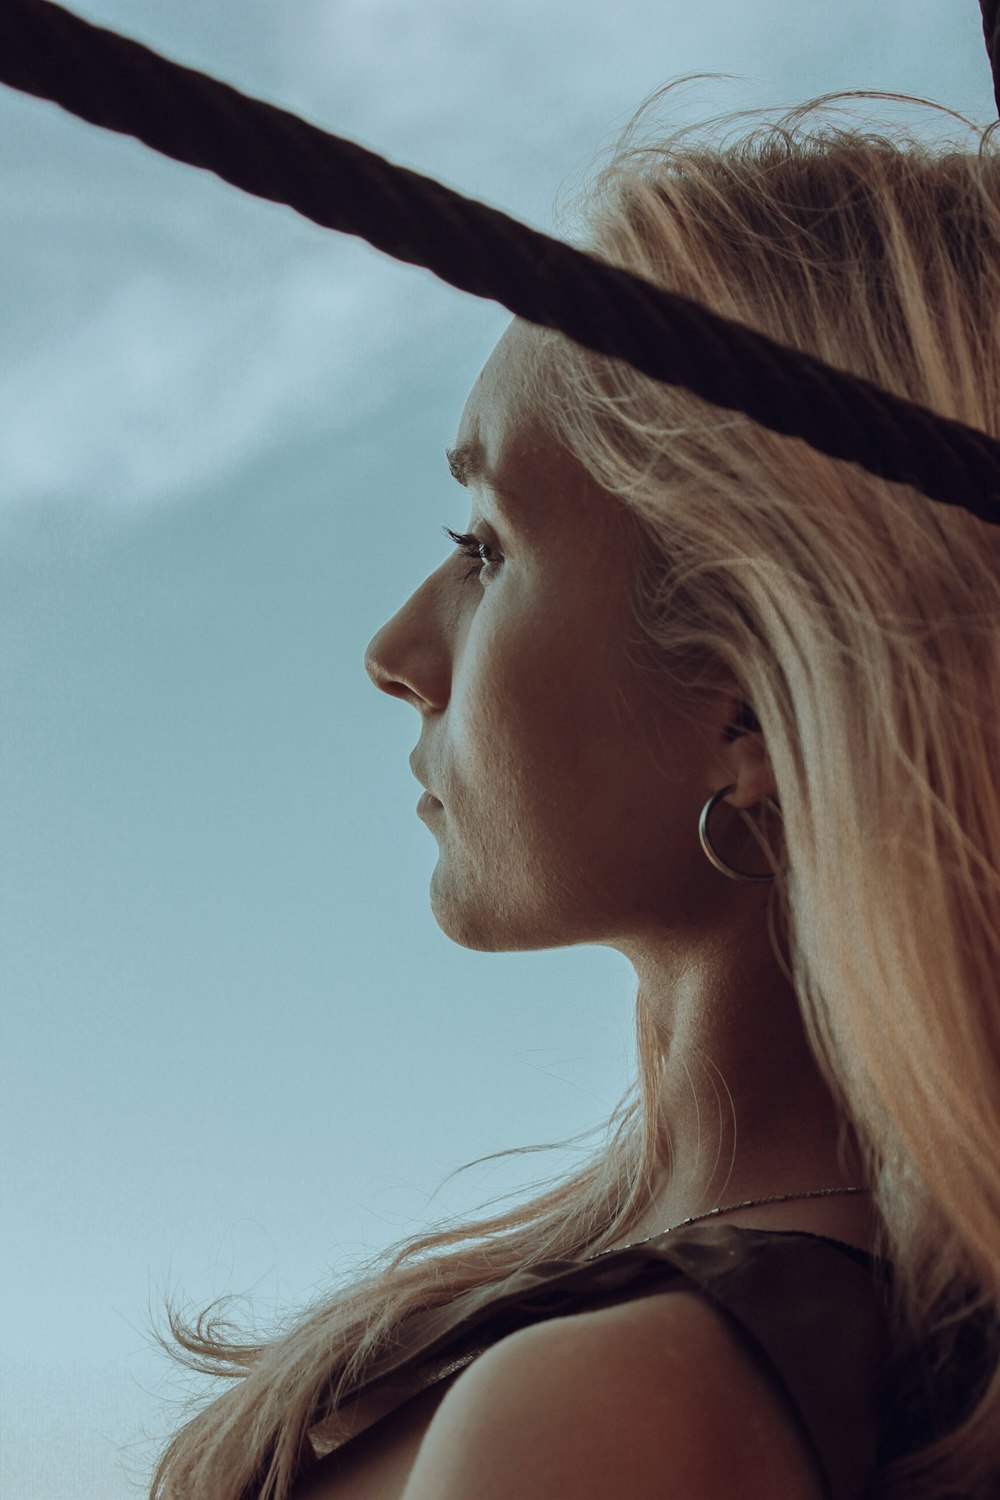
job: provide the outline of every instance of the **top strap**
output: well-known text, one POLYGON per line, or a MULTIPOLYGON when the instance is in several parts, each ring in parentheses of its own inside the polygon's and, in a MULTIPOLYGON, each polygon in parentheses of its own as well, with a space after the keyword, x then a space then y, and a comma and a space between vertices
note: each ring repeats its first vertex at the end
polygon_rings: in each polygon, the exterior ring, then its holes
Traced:
POLYGON ((356 1390, 333 1411, 322 1412, 307 1434, 316 1459, 330 1453, 430 1386, 462 1369, 503 1336, 531 1323, 576 1312, 598 1301, 610 1305, 677 1289, 698 1290, 722 1310, 783 1398, 826 1484, 828 1500, 859 1500, 876 1460, 878 1445, 878 1381, 888 1356, 882 1291, 873 1272, 887 1265, 834 1239, 799 1231, 764 1231, 719 1224, 691 1226, 584 1261, 555 1259, 534 1264, 497 1283, 471 1289, 443 1305, 413 1314, 400 1327, 401 1342, 375 1358, 356 1390))

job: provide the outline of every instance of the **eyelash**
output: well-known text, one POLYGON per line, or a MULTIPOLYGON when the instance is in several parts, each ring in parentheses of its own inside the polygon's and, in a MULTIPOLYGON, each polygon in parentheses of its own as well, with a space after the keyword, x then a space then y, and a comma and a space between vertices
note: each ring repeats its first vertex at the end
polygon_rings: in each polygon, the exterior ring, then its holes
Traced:
POLYGON ((466 556, 475 560, 476 565, 464 575, 465 579, 482 576, 483 567, 495 569, 496 564, 493 558, 482 558, 482 549, 495 551, 490 545, 473 534, 456 533, 444 525, 443 530, 466 556))

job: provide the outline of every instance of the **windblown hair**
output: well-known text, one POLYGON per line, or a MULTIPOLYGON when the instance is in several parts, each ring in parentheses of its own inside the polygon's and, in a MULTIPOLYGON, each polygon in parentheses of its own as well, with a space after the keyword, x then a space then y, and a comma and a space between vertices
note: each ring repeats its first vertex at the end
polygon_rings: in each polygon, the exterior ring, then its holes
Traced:
MULTIPOLYGON (((632 516, 644 546, 633 593, 637 640, 666 683, 695 692, 718 667, 737 680, 767 745, 783 816, 784 864, 773 887, 806 1034, 837 1105, 856 1130, 881 1223, 882 1253, 893 1261, 889 1332, 900 1371, 918 1366, 942 1394, 956 1375, 973 1314, 990 1328, 978 1379, 938 1440, 882 1459, 870 1492, 874 1500, 936 1500, 1000 1495, 1000 527, 846 464, 539 329, 522 376, 549 431, 632 516)), ((1000 435, 1000 174, 993 133, 926 101, 868 91, 823 96, 727 144, 699 126, 639 131, 673 83, 643 104, 577 201, 584 248, 796 347, 993 435, 1000 435), (817 118, 834 100, 897 100, 950 115, 979 143, 927 145, 908 127, 883 135, 817 118)), ((189 1367, 235 1380, 172 1438, 152 1482, 153 1500, 284 1500, 309 1426, 350 1392, 411 1314, 550 1258, 580 1258, 620 1241, 648 1206, 652 1181, 669 1160, 669 1122, 658 1113, 663 1041, 640 1000, 636 1012, 638 1073, 589 1163, 515 1209, 400 1241, 369 1261, 353 1282, 267 1343, 240 1342, 205 1313, 191 1326, 170 1308, 171 1352, 189 1367)))

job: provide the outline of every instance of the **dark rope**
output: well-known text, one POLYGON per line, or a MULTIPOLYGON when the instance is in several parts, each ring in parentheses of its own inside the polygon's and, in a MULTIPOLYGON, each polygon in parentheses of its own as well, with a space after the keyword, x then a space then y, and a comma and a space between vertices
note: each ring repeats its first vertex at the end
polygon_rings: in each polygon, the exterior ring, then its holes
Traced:
POLYGON ((983 28, 987 51, 990 62, 994 87, 994 96, 1000 116, 1000 0, 980 0, 983 22, 983 28))
POLYGON ((499 302, 520 318, 561 331, 586 349, 626 360, 652 379, 685 387, 709 403, 745 414, 771 431, 801 439, 831 457, 855 462, 888 481, 910 485, 942 503, 961 505, 983 519, 1000 525, 1000 441, 836 368, 517 222, 509 217, 221 82, 170 61, 141 44, 85 21, 47 0, 0 0, 0 83, 49 99, 93 124, 131 135, 174 159, 209 170, 246 192, 287 205, 318 224, 357 236, 397 259, 425 267, 457 289, 499 302))

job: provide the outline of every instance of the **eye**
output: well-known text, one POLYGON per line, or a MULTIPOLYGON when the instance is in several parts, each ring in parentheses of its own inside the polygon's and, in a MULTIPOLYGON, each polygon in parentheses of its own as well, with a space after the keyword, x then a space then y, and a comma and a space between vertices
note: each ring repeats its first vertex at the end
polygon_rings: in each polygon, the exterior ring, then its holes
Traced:
POLYGON ((498 560, 493 548, 488 543, 471 533, 457 533, 446 526, 442 528, 463 554, 475 560, 475 566, 464 575, 465 580, 474 577, 482 577, 484 568, 488 569, 487 577, 491 577, 496 570, 498 560), (484 552, 494 553, 493 557, 485 557, 484 552))

